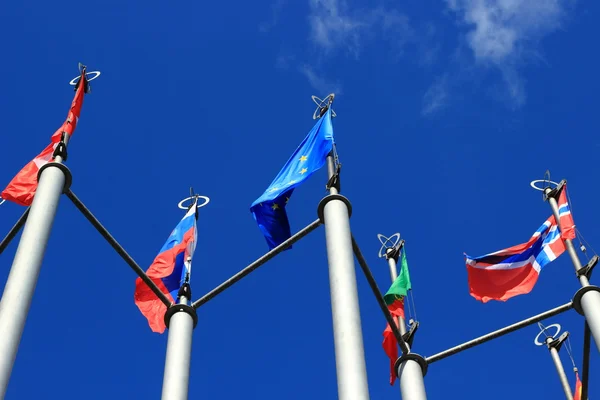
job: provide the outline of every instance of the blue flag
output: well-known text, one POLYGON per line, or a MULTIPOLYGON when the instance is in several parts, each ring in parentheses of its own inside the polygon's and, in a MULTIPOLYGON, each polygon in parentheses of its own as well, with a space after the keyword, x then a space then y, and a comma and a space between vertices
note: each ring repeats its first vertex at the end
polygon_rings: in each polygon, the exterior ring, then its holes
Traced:
POLYGON ((293 190, 324 165, 327 157, 333 147, 333 130, 331 122, 331 110, 328 110, 318 121, 302 142, 264 193, 251 205, 250 209, 271 250, 272 249, 291 237, 290 227, 285 207, 292 194, 293 190))

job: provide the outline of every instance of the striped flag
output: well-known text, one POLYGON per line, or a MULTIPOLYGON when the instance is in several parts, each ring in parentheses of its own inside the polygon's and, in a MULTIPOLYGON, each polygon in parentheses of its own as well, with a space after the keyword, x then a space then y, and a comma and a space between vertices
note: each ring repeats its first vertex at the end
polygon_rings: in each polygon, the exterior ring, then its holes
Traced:
POLYGON ((560 235, 554 216, 551 216, 537 229, 528 242, 478 257, 471 257, 465 254, 470 294, 476 299, 485 303, 491 300, 505 301, 510 298, 519 295, 529 293, 533 288, 543 267, 557 258, 566 250, 560 235))
POLYGON ((561 186, 558 202, 558 206, 559 222, 561 234, 562 239, 575 239, 575 226, 573 218, 567 198, 567 193, 566 181, 562 187, 561 186))
MULTIPOLYGON (((179 290, 183 284, 189 282, 191 270, 191 263, 197 240, 196 209, 197 200, 195 200, 185 215, 172 232, 151 265, 146 272, 148 276, 166 296, 171 302, 176 303, 179 290)), ((147 319, 150 327, 154 332, 163 333, 166 328, 164 321, 164 316, 167 308, 148 286, 138 277, 135 282, 134 300, 140 311, 147 319)))

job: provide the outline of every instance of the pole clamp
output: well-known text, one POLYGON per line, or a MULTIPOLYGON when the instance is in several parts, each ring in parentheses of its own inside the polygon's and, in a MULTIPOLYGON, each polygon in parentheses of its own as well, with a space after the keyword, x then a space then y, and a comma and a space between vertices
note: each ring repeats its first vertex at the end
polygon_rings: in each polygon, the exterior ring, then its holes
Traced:
POLYGON ((419 325, 419 321, 413 321, 411 318, 410 323, 410 327, 409 331, 402 335, 403 340, 411 347, 413 346, 413 342, 415 334, 418 329, 419 325))
POLYGON ((193 307, 185 304, 172 304, 167 310, 164 317, 164 321, 167 328, 169 328, 169 323, 171 318, 175 313, 182 312, 186 313, 192 317, 193 323, 193 329, 197 326, 198 319, 196 311, 193 307))
POLYGON ((599 261, 599 257, 595 254, 588 262, 588 263, 576 272, 576 274, 578 278, 583 275, 590 279, 593 269, 599 261))
POLYGON ((65 177, 65 182, 63 190, 63 193, 65 193, 69 190, 72 183, 72 175, 70 171, 67 166, 61 163, 55 162, 48 162, 40 168, 39 172, 38 170, 37 181, 39 182, 41 175, 45 169, 52 167, 59 168, 63 173, 65 177))
POLYGON ((548 337, 546 340, 546 343, 545 343, 549 350, 554 347, 559 352, 562 346, 562 345, 568 337, 569 335, 569 331, 565 332, 557 338, 548 337))
POLYGON ((334 174, 330 177, 326 185, 326 190, 330 190, 334 186, 339 193, 341 190, 340 173, 342 164, 338 162, 337 164, 336 162, 335 170, 334 174))
POLYGON ((347 206, 349 218, 352 214, 352 206, 349 200, 345 197, 341 195, 337 194, 330 194, 323 198, 319 203, 317 212, 319 219, 323 224, 325 223, 324 214, 324 209, 327 203, 333 200, 341 200, 347 206))
POLYGON ((64 162, 65 160, 66 162, 68 155, 67 150, 67 146, 65 142, 65 134, 66 134, 63 130, 61 137, 61 139, 54 151, 53 154, 52 158, 54 159, 55 157, 60 156, 64 162))
POLYGON ((581 315, 585 316, 581 303, 581 301, 585 293, 592 291, 600 292, 600 287, 592 285, 588 285, 590 286, 585 286, 579 289, 575 294, 573 300, 573 308, 581 315))
POLYGON ((428 364, 426 360, 421 355, 414 353, 410 353, 403 355, 397 359, 394 365, 394 369, 398 378, 400 377, 399 370, 402 364, 407 361, 410 360, 417 362, 421 368, 423 376, 423 378, 426 374, 428 369, 428 364))

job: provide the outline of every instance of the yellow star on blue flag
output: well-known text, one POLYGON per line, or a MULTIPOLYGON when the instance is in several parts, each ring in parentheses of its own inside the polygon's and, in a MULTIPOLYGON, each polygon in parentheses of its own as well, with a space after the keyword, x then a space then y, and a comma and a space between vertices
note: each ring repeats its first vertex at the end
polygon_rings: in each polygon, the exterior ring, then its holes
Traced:
POLYGON ((289 221, 287 216, 286 207, 294 189, 305 181, 325 164, 327 157, 331 151, 334 143, 330 109, 318 121, 286 163, 274 180, 260 197, 252 203, 250 209, 259 227, 264 235, 270 249, 272 249, 291 237, 289 221))

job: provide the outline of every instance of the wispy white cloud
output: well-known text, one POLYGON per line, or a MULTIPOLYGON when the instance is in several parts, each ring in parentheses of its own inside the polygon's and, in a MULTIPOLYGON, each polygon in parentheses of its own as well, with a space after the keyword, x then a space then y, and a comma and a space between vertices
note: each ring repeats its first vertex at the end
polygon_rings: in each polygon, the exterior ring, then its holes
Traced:
POLYGON ((446 0, 449 8, 458 14, 461 25, 469 26, 465 39, 472 52, 477 65, 497 67, 506 83, 509 95, 517 105, 522 105, 525 101, 525 92, 523 82, 517 71, 517 67, 526 60, 528 56, 537 53, 536 44, 544 37, 560 28, 564 18, 567 0, 446 0))
POLYGON ((403 14, 395 10, 384 9, 380 7, 369 9, 351 9, 345 0, 309 0, 310 13, 308 18, 309 22, 310 38, 315 45, 327 53, 339 48, 343 49, 358 59, 364 41, 373 36, 375 30, 380 29, 385 33, 391 33, 395 42, 404 44, 412 34, 408 18, 403 14))
POLYGON ((319 95, 325 95, 331 93, 342 94, 342 89, 340 82, 332 82, 324 78, 320 75, 316 73, 314 69, 310 66, 305 64, 299 68, 300 72, 307 78, 310 84, 314 89, 318 91, 319 95))
POLYGON ((288 0, 275 0, 271 7, 271 18, 269 22, 265 21, 258 25, 261 32, 268 32, 278 23, 280 14, 283 8, 286 4, 288 0))
POLYGON ((440 110, 446 106, 448 97, 448 76, 447 74, 436 79, 423 96, 422 115, 427 116, 432 114, 440 110))

